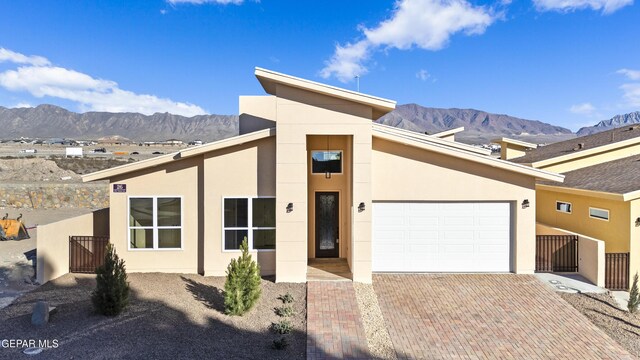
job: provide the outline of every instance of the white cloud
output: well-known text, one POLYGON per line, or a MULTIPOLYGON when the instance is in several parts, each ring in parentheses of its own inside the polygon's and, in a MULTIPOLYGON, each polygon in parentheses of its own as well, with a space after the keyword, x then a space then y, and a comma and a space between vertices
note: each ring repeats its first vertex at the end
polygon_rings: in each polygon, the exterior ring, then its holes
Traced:
POLYGON ((626 106, 631 107, 640 107, 640 83, 630 83, 628 84, 624 84, 619 87, 623 90, 623 98, 626 106))
POLYGON ((420 80, 424 81, 428 80, 431 76, 426 70, 422 69, 416 73, 416 78, 420 79, 420 80))
POLYGON ((211 3, 212 4, 229 5, 227 4, 240 5, 245 1, 243 0, 167 0, 167 2, 173 5, 180 4, 190 4, 199 5, 211 3))
POLYGON ((50 62, 46 58, 39 56, 28 56, 0 47, 0 62, 9 62, 19 64, 27 64, 37 66, 43 66, 50 65, 50 62))
POLYGON ((623 7, 633 4, 633 0, 533 0, 535 6, 538 11, 549 11, 568 12, 590 8, 596 11, 602 10, 602 14, 610 14, 618 10, 623 7))
POLYGON ((12 55, 8 61, 19 64, 27 64, 0 73, 0 86, 14 92, 25 91, 38 98, 50 97, 68 100, 78 103, 80 111, 138 112, 145 114, 152 114, 156 112, 168 112, 185 116, 193 116, 207 113, 200 107, 192 104, 172 101, 168 99, 146 94, 139 94, 119 88, 117 83, 113 81, 94 78, 86 74, 77 71, 51 65, 47 59, 41 57, 27 56, 7 50, 7 53, 12 55))
POLYGON ((635 70, 623 68, 623 69, 618 70, 616 73, 621 74, 627 77, 628 79, 633 80, 640 80, 640 70, 635 70))
POLYGON ((584 103, 573 105, 568 109, 571 113, 583 115, 591 115, 595 113, 596 112, 596 108, 590 103, 586 102, 587 103, 584 103))
POLYGON ((13 108, 30 108, 34 107, 30 104, 25 102, 21 102, 13 106, 13 108))
POLYGON ((416 48, 435 51, 447 46, 451 36, 457 33, 463 33, 467 35, 476 35, 484 33, 487 27, 500 17, 487 7, 475 6, 464 0, 400 0, 395 3, 393 12, 390 18, 383 21, 373 28, 362 28, 364 39, 343 45, 337 44, 333 55, 326 63, 320 74, 324 79, 333 76, 344 83, 352 79, 357 75, 365 75, 368 70, 364 64, 375 50, 395 48, 401 50, 416 48))

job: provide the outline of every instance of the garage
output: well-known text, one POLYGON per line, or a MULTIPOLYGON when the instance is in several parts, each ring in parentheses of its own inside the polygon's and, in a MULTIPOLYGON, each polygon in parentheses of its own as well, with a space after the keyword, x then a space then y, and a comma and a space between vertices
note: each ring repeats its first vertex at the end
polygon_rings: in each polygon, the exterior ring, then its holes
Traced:
POLYGON ((373 202, 372 270, 377 272, 511 272, 511 204, 507 202, 373 202))

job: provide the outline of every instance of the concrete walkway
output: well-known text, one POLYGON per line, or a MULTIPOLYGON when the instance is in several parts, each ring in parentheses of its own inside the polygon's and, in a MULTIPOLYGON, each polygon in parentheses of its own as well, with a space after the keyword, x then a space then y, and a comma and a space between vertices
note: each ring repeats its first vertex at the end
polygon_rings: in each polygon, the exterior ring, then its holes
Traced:
POLYGON ((608 293, 607 289, 594 285, 585 278, 578 274, 574 273, 535 273, 534 276, 549 287, 555 291, 570 293, 575 293, 579 292, 584 293, 608 293))
POLYGON ((307 359, 313 360, 334 359, 370 359, 365 332, 363 326, 352 282, 330 282, 307 282, 307 359))

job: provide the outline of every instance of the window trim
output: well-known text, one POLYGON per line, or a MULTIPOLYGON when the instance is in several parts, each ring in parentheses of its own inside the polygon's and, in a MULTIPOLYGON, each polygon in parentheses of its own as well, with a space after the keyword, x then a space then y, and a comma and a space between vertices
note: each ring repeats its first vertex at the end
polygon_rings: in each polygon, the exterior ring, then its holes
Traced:
MULTIPOLYGON (((182 195, 135 195, 127 197, 127 216, 126 220, 127 234, 127 247, 129 251, 184 251, 184 200, 182 195), (130 219, 130 212, 131 208, 130 199, 142 199, 148 198, 152 198, 153 216, 153 226, 151 227, 153 231, 153 248, 135 248, 131 247, 131 231, 132 227, 129 225, 130 219), (179 227, 173 226, 162 226, 158 227, 157 222, 157 200, 159 199, 168 198, 180 198, 180 221, 181 225, 179 227), (176 229, 180 228, 180 238, 181 246, 178 248, 158 248, 158 229, 176 229)), ((133 229, 147 229, 150 227, 138 227, 134 226, 133 229)))
POLYGON ((309 156, 310 172, 312 176, 324 176, 326 172, 318 173, 314 173, 313 170, 313 153, 316 152, 338 152, 341 154, 340 157, 340 168, 341 166, 340 172, 331 172, 332 176, 334 174, 340 175, 344 174, 344 151, 342 150, 328 150, 316 149, 312 149, 310 152, 309 156))
POLYGON ((610 211, 607 209, 598 208, 594 207, 589 207, 589 216, 590 218, 599 220, 604 221, 610 221, 610 211), (591 211, 592 209, 595 210, 603 211, 607 213, 607 218, 605 219, 600 217, 594 216, 592 216, 591 211))
POLYGON ((221 247, 223 253, 239 253, 242 251, 238 249, 225 249, 225 230, 247 230, 247 238, 250 252, 254 251, 259 252, 275 252, 277 249, 253 249, 253 230, 276 230, 276 226, 270 227, 253 227, 248 225, 253 225, 253 199, 268 198, 273 198, 275 202, 275 196, 223 196, 221 200, 221 247), (224 204, 226 199, 247 199, 247 222, 247 227, 224 227, 225 213, 224 204))
POLYGON ((573 206, 571 202, 559 200, 556 200, 556 211, 560 213, 568 214, 572 214, 573 206), (570 211, 563 211, 558 209, 558 204, 560 203, 569 204, 570 208, 570 211))

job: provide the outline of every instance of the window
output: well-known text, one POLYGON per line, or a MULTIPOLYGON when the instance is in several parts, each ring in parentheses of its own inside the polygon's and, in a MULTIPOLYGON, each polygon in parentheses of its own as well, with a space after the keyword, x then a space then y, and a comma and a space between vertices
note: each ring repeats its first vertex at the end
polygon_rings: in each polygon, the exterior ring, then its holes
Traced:
POLYGON ((572 204, 567 202, 560 201, 556 201, 556 210, 560 212, 567 213, 572 213, 572 204))
POLYGON ((224 250, 237 250, 245 237, 247 238, 250 249, 259 250, 270 250, 275 249, 275 198, 269 197, 260 197, 256 198, 225 198, 223 201, 224 210, 223 217, 223 238, 224 250))
POLYGON ((312 151, 312 174, 323 174, 327 172, 332 173, 342 173, 342 151, 312 151))
POLYGON ((182 244, 181 240, 182 234, 182 199, 179 197, 129 197, 129 249, 182 249, 182 244))
POLYGON ((609 211, 604 209, 592 208, 590 206, 589 211, 589 217, 608 221, 609 219, 609 211))

